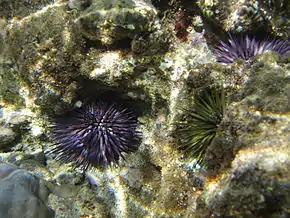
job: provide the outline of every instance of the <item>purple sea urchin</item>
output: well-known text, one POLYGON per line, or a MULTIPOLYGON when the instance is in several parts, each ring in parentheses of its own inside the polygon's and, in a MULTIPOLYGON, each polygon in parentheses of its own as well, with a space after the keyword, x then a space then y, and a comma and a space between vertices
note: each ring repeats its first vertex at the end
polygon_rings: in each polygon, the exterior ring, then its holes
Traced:
POLYGON ((118 163, 120 157, 124 158, 122 154, 124 152, 126 153, 136 151, 140 140, 141 133, 136 130, 138 123, 137 117, 131 110, 116 105, 103 102, 99 102, 99 103, 72 110, 60 117, 55 118, 52 127, 52 140, 56 143, 56 147, 51 152, 57 154, 56 159, 66 162, 74 162, 77 167, 81 165, 83 169, 87 169, 90 166, 100 167, 109 165, 111 163, 118 163))
POLYGON ((215 50, 217 55, 217 62, 226 63, 232 63, 236 60, 240 59, 241 60, 247 60, 255 56, 263 54, 265 51, 270 50, 274 51, 281 55, 289 55, 290 47, 288 40, 281 40, 277 39, 271 40, 264 40, 260 41, 254 38, 247 36, 234 36, 229 34, 228 42, 221 41, 219 45, 215 50))

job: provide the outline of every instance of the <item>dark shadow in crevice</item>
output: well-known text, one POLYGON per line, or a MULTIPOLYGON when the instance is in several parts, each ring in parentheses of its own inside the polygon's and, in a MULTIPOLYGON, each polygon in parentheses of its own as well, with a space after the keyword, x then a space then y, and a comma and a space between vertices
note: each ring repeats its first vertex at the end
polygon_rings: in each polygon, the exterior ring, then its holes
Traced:
MULTIPOLYGON (((73 102, 81 101, 85 105, 94 103, 100 101, 104 101, 109 103, 121 105, 134 111, 138 117, 139 116, 151 113, 151 102, 146 102, 143 100, 137 99, 133 99, 127 95, 128 91, 124 88, 116 87, 111 87, 103 83, 96 81, 84 78, 78 78, 77 82, 81 88, 77 91, 75 99, 73 99, 73 102)), ((133 91, 136 93, 136 90, 133 91)))
POLYGON ((132 39, 130 38, 123 38, 125 39, 115 41, 113 44, 109 44, 105 45, 99 40, 92 40, 86 39, 86 42, 84 47, 82 53, 86 54, 89 52, 90 48, 94 48, 98 49, 102 52, 107 51, 113 51, 117 50, 126 51, 131 51, 131 47, 132 39))

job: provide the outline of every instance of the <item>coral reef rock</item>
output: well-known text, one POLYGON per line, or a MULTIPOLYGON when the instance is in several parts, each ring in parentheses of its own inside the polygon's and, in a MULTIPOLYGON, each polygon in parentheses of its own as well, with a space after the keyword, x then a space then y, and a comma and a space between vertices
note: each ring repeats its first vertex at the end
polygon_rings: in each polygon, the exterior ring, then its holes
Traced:
MULTIPOLYGON (((11 213, 18 218, 31 213, 31 217, 52 216, 51 207, 58 218, 77 217, 273 217, 290 217, 289 180, 290 163, 289 130, 290 117, 289 112, 289 56, 281 57, 273 51, 267 51, 248 60, 237 60, 230 64, 216 62, 214 51, 215 39, 227 35, 227 31, 255 36, 288 38, 289 25, 287 1, 257 1, 169 0, 39 0, 11 1, 5 0, 0 2, 0 124, 1 161, 12 163, 31 173, 0 163, 1 191, 0 217, 11 213), (51 152, 53 148, 51 129, 52 123, 56 116, 97 101, 108 101, 117 103, 136 111, 140 125, 137 130, 142 132, 142 140, 136 152, 126 153, 117 166, 91 168, 84 172, 73 163, 64 164, 51 152), (227 103, 221 121, 217 124, 213 141, 205 146, 204 165, 197 165, 197 157, 187 157, 175 132, 177 122, 185 120, 184 111, 195 109, 196 96, 217 85, 223 86, 227 103), (183 39, 178 33, 178 26, 182 24, 183 39), (261 25, 266 31, 259 31, 261 25)), ((188 121, 188 137, 197 133, 202 141, 208 125, 198 129, 188 121)), ((66 129, 72 137, 81 133, 70 128, 66 129)), ((83 155, 91 155, 87 150, 83 155)))
POLYGON ((110 44, 117 41, 128 38, 133 39, 135 35, 140 34, 143 32, 148 32, 150 25, 149 25, 157 14, 156 10, 146 1, 141 1, 129 0, 125 1, 119 0, 109 0, 111 1, 103 0, 93 0, 88 8, 78 17, 76 21, 80 27, 80 31, 90 40, 99 40, 106 44, 110 44))

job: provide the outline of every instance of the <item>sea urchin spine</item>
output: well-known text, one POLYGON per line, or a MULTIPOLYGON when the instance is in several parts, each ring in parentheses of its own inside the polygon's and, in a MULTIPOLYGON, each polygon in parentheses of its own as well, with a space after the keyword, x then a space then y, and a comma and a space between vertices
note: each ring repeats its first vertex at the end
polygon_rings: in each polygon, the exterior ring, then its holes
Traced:
POLYGON ((290 47, 288 40, 278 40, 280 39, 267 40, 267 39, 260 41, 254 38, 247 36, 234 36, 231 34, 229 34, 228 42, 221 41, 219 45, 216 47, 215 52, 217 56, 217 62, 226 63, 232 63, 237 60, 247 60, 255 56, 263 54, 265 51, 269 50, 274 51, 283 56, 289 55, 290 47))
POLYGON ((55 147, 51 152, 56 154, 56 159, 66 162, 74 162, 78 168, 80 165, 84 170, 91 166, 97 167, 106 166, 112 163, 118 163, 121 156, 124 160, 122 153, 126 153, 136 151, 140 140, 141 133, 137 130, 138 124, 137 116, 133 112, 126 108, 104 102, 99 102, 99 103, 86 106, 72 110, 61 116, 54 119, 53 124, 51 128, 52 132, 52 139, 55 143, 55 147))
POLYGON ((223 118, 224 111, 226 106, 225 93, 222 85, 217 87, 209 88, 205 89, 202 93, 196 96, 194 102, 194 110, 184 110, 185 115, 184 120, 176 123, 176 136, 179 141, 180 145, 179 147, 186 152, 188 156, 196 158, 196 164, 203 165, 204 156, 206 155, 207 148, 209 147, 215 138, 219 126, 223 118))

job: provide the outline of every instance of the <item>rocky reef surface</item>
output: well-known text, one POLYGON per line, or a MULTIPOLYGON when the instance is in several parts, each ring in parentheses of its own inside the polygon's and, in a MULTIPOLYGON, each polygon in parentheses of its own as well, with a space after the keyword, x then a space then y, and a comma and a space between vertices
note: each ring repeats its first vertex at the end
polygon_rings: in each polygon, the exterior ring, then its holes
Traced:
POLYGON ((49 191, 48 189, 38 178, 34 177, 24 170, 18 169, 14 166, 3 163, 0 163, 0 184, 1 188, 0 201, 1 202, 0 207, 1 217, 5 218, 12 217, 16 217, 47 218, 54 217, 54 214, 53 210, 47 207, 47 203, 49 191))
MULTIPOLYGON (((34 198, 33 203, 43 205, 38 209, 59 217, 244 217, 290 217, 290 154, 289 137, 290 109, 289 56, 281 56, 274 51, 268 51, 247 61, 239 60, 231 64, 216 63, 214 48, 219 40, 224 40, 228 32, 247 34, 260 38, 265 35, 289 40, 289 1, 225 1, 97 0, 29 0, 23 1, 0 1, 0 101, 0 161, 0 171, 8 163, 17 165, 12 167, 17 176, 25 175, 33 180, 33 184, 40 182, 45 192, 43 197, 32 191, 30 185, 14 187, 9 207, 13 208, 17 196, 25 192, 26 198, 34 198), (125 102, 138 112, 142 139, 138 152, 125 155, 118 165, 100 169, 91 168, 85 172, 71 164, 61 164, 50 153, 53 146, 50 135, 51 118, 79 106, 99 100, 125 102), (184 109, 191 109, 197 93, 216 84, 221 84, 226 94, 227 104, 215 138, 206 148, 205 166, 196 165, 197 158, 188 156, 180 148, 180 140, 175 136, 176 123, 184 118, 184 109)), ((4 176, 0 173, 2 186, 4 176)))

